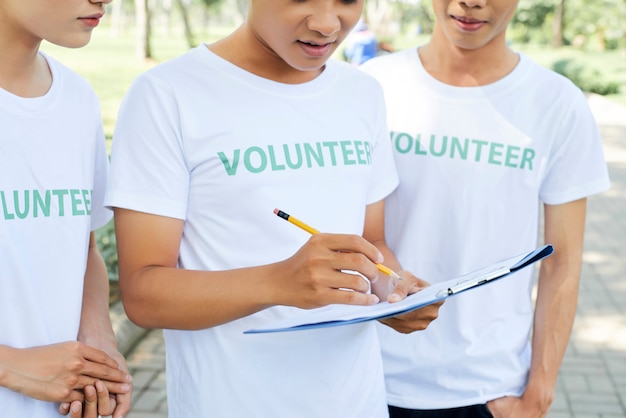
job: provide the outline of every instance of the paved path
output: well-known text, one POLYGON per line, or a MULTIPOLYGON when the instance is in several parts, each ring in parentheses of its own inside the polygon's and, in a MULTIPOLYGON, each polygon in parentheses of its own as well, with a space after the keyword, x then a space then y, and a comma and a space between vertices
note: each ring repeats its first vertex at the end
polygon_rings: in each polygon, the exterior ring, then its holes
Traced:
MULTIPOLYGON (((618 105, 598 96, 591 96, 590 103, 601 128, 612 181, 612 189, 608 192, 590 198, 580 299, 576 320, 571 340, 559 378, 554 402, 548 418, 626 418, 626 276, 626 143, 626 107, 618 105)), ((166 418, 165 365, 162 331, 154 330, 146 334, 129 356, 128 361, 135 382, 133 411, 126 418, 166 418)))
POLYGON ((576 321, 570 343, 559 378, 556 396, 549 418, 609 418, 626 417, 626 192, 626 106, 617 106, 598 96, 591 96, 590 103, 603 134, 604 147, 612 182, 611 190, 589 199, 582 282, 576 321))

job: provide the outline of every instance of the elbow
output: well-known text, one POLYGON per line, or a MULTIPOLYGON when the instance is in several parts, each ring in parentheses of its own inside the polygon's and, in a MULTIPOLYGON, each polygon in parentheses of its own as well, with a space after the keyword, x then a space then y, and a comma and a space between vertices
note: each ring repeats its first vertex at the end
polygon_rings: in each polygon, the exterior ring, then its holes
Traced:
POLYGON ((122 292, 121 299, 126 315, 131 322, 136 325, 142 328, 147 329, 157 328, 151 319, 149 315, 145 313, 149 310, 142 306, 142 303, 138 301, 134 298, 129 296, 124 296, 122 292))
POLYGON ((138 275, 128 276, 120 272, 119 282, 120 290, 120 295, 125 314, 132 323, 142 328, 147 329, 160 328, 156 322, 154 317, 155 309, 152 307, 150 295, 142 290, 140 285, 141 277, 135 277, 138 275))

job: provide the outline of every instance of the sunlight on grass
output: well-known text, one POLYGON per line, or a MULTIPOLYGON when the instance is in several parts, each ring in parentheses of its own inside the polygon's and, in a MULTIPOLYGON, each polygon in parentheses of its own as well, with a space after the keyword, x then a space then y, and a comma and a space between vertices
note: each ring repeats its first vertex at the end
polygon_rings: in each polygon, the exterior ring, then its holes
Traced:
MULTIPOLYGON (((135 34, 131 31, 115 37, 105 28, 100 28, 94 32, 91 42, 87 46, 77 49, 68 49, 44 42, 41 49, 77 72, 89 81, 100 98, 106 138, 111 140, 119 107, 125 93, 137 76, 160 62, 168 60, 184 53, 189 49, 182 35, 174 34, 163 34, 153 37, 151 44, 153 57, 152 61, 138 60, 135 45, 135 34)), ((225 31, 220 29, 211 37, 204 38, 196 36, 206 42, 211 42, 225 31)))

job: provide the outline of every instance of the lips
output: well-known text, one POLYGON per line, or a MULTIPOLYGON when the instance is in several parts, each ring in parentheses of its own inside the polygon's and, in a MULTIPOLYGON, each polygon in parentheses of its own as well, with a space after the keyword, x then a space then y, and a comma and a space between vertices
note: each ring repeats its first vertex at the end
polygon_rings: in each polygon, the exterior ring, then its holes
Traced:
POLYGON ((312 57, 322 57, 326 55, 331 47, 332 42, 326 43, 320 43, 303 41, 299 41, 299 43, 306 54, 312 57))
POLYGON ((100 13, 99 14, 95 14, 78 18, 79 20, 88 26, 93 28, 99 25, 100 19, 104 16, 102 15, 104 14, 100 13))
POLYGON ((480 29, 487 21, 480 20, 472 17, 466 16, 461 16, 451 15, 452 19, 456 22, 457 26, 466 31, 474 31, 480 29))

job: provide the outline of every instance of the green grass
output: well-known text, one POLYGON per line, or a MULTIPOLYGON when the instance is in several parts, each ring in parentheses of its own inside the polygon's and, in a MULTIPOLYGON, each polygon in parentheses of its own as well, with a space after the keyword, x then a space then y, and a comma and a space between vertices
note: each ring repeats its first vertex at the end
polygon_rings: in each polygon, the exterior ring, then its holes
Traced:
MULTIPOLYGON (((44 42, 41 49, 85 77, 89 81, 100 98, 103 116, 105 134, 109 141, 112 137, 119 107, 125 93, 137 76, 154 65, 182 54, 189 49, 183 36, 176 34, 169 36, 165 34, 153 37, 151 45, 153 60, 148 62, 138 59, 135 47, 135 34, 130 32, 113 37, 107 28, 98 28, 94 33, 91 41, 87 46, 77 49, 68 49, 44 42)), ((211 36, 202 39, 208 42, 223 34, 223 30, 211 36)))

